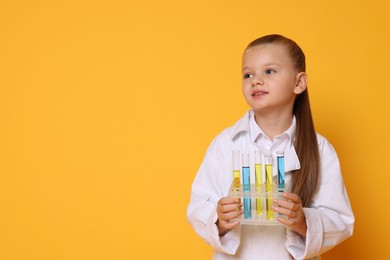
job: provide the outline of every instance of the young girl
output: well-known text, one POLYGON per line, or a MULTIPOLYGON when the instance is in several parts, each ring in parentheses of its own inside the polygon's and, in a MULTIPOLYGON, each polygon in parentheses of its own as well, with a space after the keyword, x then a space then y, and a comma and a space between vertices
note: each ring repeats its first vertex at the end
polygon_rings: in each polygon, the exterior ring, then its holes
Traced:
POLYGON ((242 91, 246 101, 251 108, 235 125, 226 129, 212 141, 193 183, 190 203, 188 207, 187 216, 189 221, 200 236, 214 248, 213 259, 305 259, 310 258, 319 259, 319 255, 327 251, 352 235, 354 222, 354 217, 341 174, 337 155, 331 144, 323 137, 315 132, 309 102, 305 69, 305 56, 300 47, 293 41, 280 35, 268 35, 252 41, 244 51, 242 65, 242 91), (232 180, 232 150, 238 150, 252 154, 257 150, 270 152, 274 155, 278 151, 284 151, 287 192, 283 193, 284 200, 273 200, 272 211, 285 215, 276 219, 282 224, 275 226, 243 225, 233 220, 243 213, 242 203, 239 199, 227 197, 232 180))

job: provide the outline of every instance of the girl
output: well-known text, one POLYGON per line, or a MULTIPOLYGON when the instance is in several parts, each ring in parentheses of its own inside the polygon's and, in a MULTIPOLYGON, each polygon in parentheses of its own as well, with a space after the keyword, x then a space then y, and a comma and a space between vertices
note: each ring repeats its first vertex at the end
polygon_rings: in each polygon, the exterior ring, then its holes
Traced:
POLYGON ((193 183, 190 203, 187 212, 188 219, 198 234, 214 248, 213 259, 305 259, 310 258, 319 259, 319 255, 327 251, 352 235, 354 222, 353 214, 341 174, 337 155, 331 144, 323 137, 315 132, 310 107, 307 86, 307 75, 305 71, 305 56, 300 47, 293 41, 280 35, 268 35, 252 41, 244 51, 242 63, 242 91, 246 101, 251 108, 235 125, 226 129, 212 141, 193 183), (285 160, 286 182, 289 192, 282 193, 285 200, 274 200, 272 211, 283 214, 286 218, 276 218, 283 225, 275 226, 263 226, 243 225, 233 220, 243 213, 241 200, 227 197, 232 180, 232 150, 239 150, 252 153, 257 150, 268 151, 274 154, 278 151, 285 151, 285 160))

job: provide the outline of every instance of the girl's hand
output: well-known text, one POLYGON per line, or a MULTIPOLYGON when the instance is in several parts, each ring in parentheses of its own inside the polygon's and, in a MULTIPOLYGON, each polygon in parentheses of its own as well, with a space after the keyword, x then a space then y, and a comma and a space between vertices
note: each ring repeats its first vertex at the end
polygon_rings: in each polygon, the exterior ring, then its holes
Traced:
POLYGON ((285 218, 279 217, 276 219, 281 223, 287 226, 290 230, 294 231, 299 234, 304 238, 306 237, 307 228, 306 221, 301 200, 296 194, 290 193, 283 193, 282 196, 287 200, 281 200, 275 199, 274 202, 275 203, 272 207, 272 210, 281 214, 285 215, 285 218))
POLYGON ((235 218, 242 214, 243 213, 242 204, 239 198, 231 198, 223 197, 218 201, 217 208, 218 219, 216 223, 217 226, 219 231, 219 235, 222 236, 224 235, 239 224, 239 221, 230 222, 230 220, 235 218))

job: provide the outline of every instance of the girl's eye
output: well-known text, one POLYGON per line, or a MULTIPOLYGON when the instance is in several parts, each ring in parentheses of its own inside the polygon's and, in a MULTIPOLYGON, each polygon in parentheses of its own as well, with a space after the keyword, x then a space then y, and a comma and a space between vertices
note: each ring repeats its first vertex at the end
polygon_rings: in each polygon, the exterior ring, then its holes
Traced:
POLYGON ((266 72, 266 74, 272 74, 276 73, 276 71, 272 69, 267 69, 266 72))
POLYGON ((245 74, 244 75, 244 79, 250 78, 254 77, 252 76, 254 75, 247 73, 245 74))

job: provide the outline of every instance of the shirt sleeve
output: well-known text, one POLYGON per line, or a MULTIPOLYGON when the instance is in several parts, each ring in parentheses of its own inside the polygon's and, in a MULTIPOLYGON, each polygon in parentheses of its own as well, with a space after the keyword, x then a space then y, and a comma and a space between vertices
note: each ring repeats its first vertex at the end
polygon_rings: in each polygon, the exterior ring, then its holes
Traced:
POLYGON ((310 208, 304 208, 304 212, 306 219, 307 227, 306 240, 291 230, 287 230, 286 248, 295 259, 305 259, 320 255, 334 247, 352 235, 354 224, 354 217, 348 196, 342 178, 339 161, 335 149, 324 139, 323 143, 320 147, 321 165, 320 174, 321 172, 319 189, 310 208))
POLYGON ((236 252, 240 242, 240 227, 238 227, 221 237, 219 235, 218 229, 216 225, 217 218, 216 205, 220 198, 226 196, 221 187, 223 187, 222 177, 223 171, 222 167, 224 160, 226 164, 226 159, 223 158, 221 143, 216 138, 212 143, 208 149, 192 185, 191 198, 187 211, 187 216, 188 220, 193 227, 196 233, 204 240, 211 245, 214 250, 232 255, 236 252))

